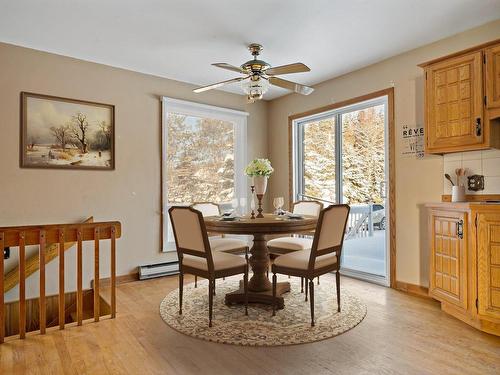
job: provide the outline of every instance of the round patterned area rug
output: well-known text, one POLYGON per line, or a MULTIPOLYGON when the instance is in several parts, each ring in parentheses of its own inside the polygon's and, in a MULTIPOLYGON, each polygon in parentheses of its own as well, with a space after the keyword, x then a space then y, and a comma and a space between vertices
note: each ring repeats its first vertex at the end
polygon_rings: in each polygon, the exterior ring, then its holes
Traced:
POLYGON ((178 315, 178 288, 165 297, 160 306, 161 317, 171 327, 184 334, 209 341, 220 343, 250 346, 276 346, 306 343, 327 339, 343 333, 354 327, 362 321, 366 314, 366 305, 357 297, 344 288, 341 293, 341 313, 337 312, 335 285, 335 278, 327 274, 320 277, 320 285, 315 285, 315 327, 310 327, 310 313, 309 302, 304 302, 305 295, 300 292, 300 278, 281 277, 278 281, 289 281, 291 285, 291 292, 285 294, 285 308, 276 312, 276 316, 272 317, 272 306, 257 304, 249 304, 248 316, 244 316, 244 305, 225 306, 224 295, 237 289, 240 276, 217 280, 213 311, 213 327, 208 328, 208 288, 206 280, 198 282, 198 287, 194 289, 194 283, 184 285, 183 314, 178 315))

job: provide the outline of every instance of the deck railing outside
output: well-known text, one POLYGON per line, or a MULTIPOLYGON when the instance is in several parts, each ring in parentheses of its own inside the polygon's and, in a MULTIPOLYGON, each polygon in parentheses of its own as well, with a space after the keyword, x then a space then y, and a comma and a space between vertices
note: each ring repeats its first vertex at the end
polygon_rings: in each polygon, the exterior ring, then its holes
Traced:
MULTIPOLYGON (((351 205, 346 233, 345 240, 356 238, 369 237, 373 236, 373 203, 369 203, 365 204, 351 205)), ((336 204, 335 202, 328 200, 303 194, 298 194, 302 199, 319 201, 323 203, 327 206, 336 204)))

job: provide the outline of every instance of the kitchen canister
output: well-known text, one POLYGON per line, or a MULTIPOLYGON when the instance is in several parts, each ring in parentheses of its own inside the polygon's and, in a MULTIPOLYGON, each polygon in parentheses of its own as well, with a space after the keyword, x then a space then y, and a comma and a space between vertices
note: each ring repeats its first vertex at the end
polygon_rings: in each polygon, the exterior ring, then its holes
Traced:
POLYGON ((452 202, 464 202, 466 201, 465 186, 452 186, 452 202))

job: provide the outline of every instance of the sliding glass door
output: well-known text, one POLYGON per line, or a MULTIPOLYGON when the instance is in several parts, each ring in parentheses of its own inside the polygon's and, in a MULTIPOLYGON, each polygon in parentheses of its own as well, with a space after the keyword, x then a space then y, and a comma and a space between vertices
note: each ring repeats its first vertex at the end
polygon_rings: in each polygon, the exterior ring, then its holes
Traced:
POLYGON ((387 172, 387 97, 382 97, 297 120, 293 124, 294 156, 294 200, 315 199, 327 204, 346 203, 350 205, 351 209, 341 262, 343 273, 385 284, 388 284, 387 227, 388 229, 387 172))

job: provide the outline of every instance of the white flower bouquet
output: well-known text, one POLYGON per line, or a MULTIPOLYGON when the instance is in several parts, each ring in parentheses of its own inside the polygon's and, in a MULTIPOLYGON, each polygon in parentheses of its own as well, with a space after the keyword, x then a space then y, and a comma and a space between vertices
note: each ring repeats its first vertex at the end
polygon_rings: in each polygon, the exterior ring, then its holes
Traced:
POLYGON ((269 177, 274 171, 273 167, 268 159, 261 158, 257 158, 250 162, 245 169, 244 173, 250 177, 256 177, 258 176, 269 177))

